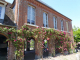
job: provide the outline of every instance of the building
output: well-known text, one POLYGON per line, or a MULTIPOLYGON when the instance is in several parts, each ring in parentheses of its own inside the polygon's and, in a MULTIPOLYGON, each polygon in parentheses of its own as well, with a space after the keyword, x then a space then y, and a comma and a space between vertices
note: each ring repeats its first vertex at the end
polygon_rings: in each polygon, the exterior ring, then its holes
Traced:
MULTIPOLYGON (((68 35, 72 38, 72 42, 74 42, 72 28, 72 20, 69 18, 58 12, 54 9, 49 6, 43 2, 39 0, 14 0, 13 4, 12 5, 9 3, 2 0, 0 2, 0 10, 1 12, 4 11, 2 12, 4 13, 0 13, 1 18, 0 16, 1 20, 0 21, 1 24, 0 27, 4 26, 4 27, 8 26, 9 27, 13 27, 17 26, 18 29, 22 28, 20 27, 22 26, 26 24, 27 24, 28 27, 33 29, 37 27, 38 26, 46 28, 54 28, 55 30, 66 31, 68 35), (2 9, 1 11, 2 8, 3 6, 3 11, 2 9)), ((15 53, 10 53, 14 51, 14 49, 12 45, 11 46, 10 44, 12 43, 8 44, 10 45, 9 47, 8 54, 8 59, 10 59, 14 58, 13 54, 15 53)), ((28 44, 27 49, 29 48, 30 50, 30 46, 28 44)))
POLYGON ((53 28, 57 30, 64 31, 66 31, 73 39, 72 26, 72 20, 69 18, 58 12, 46 4, 39 0, 27 0, 19 1, 15 0, 15 3, 12 4, 12 7, 15 12, 14 11, 15 17, 15 22, 17 25, 19 29, 20 29, 22 25, 26 24, 31 27, 32 27, 35 26, 33 27, 37 26, 49 28, 53 28), (15 4, 16 2, 16 6, 15 4))
MULTIPOLYGON (((4 0, 0 0, 0 28, 9 27, 9 28, 14 27, 14 29, 16 25, 15 25, 13 21, 14 21, 14 17, 13 10, 10 8, 11 6, 12 5, 4 0)), ((4 60, 2 59, 6 60, 6 57, 10 55, 11 52, 9 52, 13 50, 10 49, 13 48, 11 43, 10 42, 8 43, 4 43, 4 40, 5 42, 7 38, 8 38, 6 33, 5 32, 1 33, 3 32, 0 32, 0 60, 4 60), (8 51, 8 50, 9 50, 10 51, 8 51), (8 55, 8 53, 9 53, 9 54, 8 55)))
POLYGON ((69 18, 60 13, 51 7, 49 6, 45 3, 40 0, 14 0, 14 1, 11 7, 13 9, 15 16, 14 14, 15 18, 15 21, 14 21, 16 24, 19 30, 21 27, 22 26, 25 24, 27 24, 28 27, 33 29, 38 26, 46 28, 54 28, 55 30, 66 31, 69 36, 71 37, 72 41, 73 42, 74 42, 72 28, 72 20, 69 18))

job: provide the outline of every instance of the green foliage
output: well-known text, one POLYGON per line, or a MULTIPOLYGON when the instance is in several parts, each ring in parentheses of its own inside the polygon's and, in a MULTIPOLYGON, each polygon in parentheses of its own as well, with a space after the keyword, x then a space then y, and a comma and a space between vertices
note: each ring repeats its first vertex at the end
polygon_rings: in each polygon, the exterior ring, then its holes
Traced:
MULTIPOLYGON (((48 40, 46 41, 52 40, 51 44, 49 45, 50 47, 52 43, 53 44, 55 44, 55 42, 54 41, 57 40, 56 42, 57 42, 57 46, 56 47, 61 49, 62 51, 63 47, 65 51, 66 50, 70 48, 69 46, 71 45, 67 42, 69 42, 71 40, 69 36, 67 36, 65 31, 63 32, 56 30, 55 30, 51 28, 49 29, 37 27, 37 28, 31 30, 31 29, 26 26, 28 25, 24 25, 23 27, 22 25, 22 28, 18 30, 17 30, 14 28, 10 28, 6 27, 4 28, 0 28, 0 32, 3 33, 5 32, 8 36, 9 38, 5 41, 10 42, 11 41, 15 47, 16 49, 15 54, 16 54, 19 59, 20 57, 20 60, 21 60, 21 59, 23 55, 24 49, 23 50, 24 45, 24 41, 27 40, 29 40, 30 37, 36 38, 34 39, 39 41, 36 43, 40 43, 39 49, 40 47, 43 48, 43 46, 44 46, 42 42, 43 42, 44 39, 48 40), (67 45, 67 49, 66 47, 67 45)), ((79 32, 80 30, 79 28, 77 32, 79 32)), ((80 34, 76 35, 79 39, 79 37, 78 35, 80 34)), ((53 52, 54 50, 52 46, 53 52)), ((30 43, 33 44, 33 43, 34 42, 30 43)), ((44 43, 47 44, 47 43, 48 42, 44 43)), ((39 50, 41 50, 40 48, 39 50)))
POLYGON ((79 27, 75 27, 74 25, 73 29, 73 33, 74 41, 77 42, 75 43, 80 42, 80 28, 79 27))

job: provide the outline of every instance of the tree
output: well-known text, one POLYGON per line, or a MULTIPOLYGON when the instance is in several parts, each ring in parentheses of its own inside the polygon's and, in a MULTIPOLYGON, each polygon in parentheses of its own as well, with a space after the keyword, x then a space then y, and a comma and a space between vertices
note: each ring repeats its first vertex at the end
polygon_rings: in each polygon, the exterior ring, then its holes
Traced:
POLYGON ((77 42, 75 43, 80 42, 80 28, 75 26, 73 27, 73 31, 74 41, 77 42))

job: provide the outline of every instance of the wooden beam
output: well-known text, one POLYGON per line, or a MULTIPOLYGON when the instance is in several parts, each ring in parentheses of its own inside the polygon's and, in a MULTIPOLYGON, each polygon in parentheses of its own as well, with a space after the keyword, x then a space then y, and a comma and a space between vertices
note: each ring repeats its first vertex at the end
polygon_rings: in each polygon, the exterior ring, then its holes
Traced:
POLYGON ((3 5, 5 4, 0 2, 1 5, 3 5))

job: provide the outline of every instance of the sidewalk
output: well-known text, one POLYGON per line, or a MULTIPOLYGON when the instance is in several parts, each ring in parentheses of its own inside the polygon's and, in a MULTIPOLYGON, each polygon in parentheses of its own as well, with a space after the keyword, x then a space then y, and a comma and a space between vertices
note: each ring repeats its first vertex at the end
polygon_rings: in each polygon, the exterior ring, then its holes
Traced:
POLYGON ((78 53, 74 53, 69 55, 62 55, 55 57, 51 57, 40 59, 37 60, 80 60, 80 52, 76 52, 78 53))

